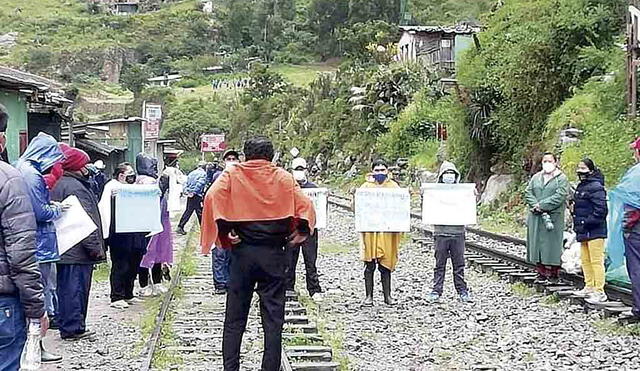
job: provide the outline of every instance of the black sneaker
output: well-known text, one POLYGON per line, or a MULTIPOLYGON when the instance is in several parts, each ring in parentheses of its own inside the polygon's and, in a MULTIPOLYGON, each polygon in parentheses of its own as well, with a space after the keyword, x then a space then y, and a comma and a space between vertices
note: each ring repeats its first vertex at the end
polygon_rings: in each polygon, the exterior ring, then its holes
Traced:
POLYGON ((88 338, 93 336, 96 332, 89 330, 84 332, 83 333, 70 335, 71 336, 61 337, 61 338, 66 341, 74 341, 88 338))
POLYGON ((49 329, 54 330, 59 330, 59 325, 55 317, 50 317, 49 322, 49 329))
POLYGON ((227 293, 227 289, 225 288, 215 288, 214 293, 216 295, 225 295, 227 293))
POLYGON ((185 235, 188 233, 181 227, 179 227, 176 229, 176 233, 180 235, 185 235))

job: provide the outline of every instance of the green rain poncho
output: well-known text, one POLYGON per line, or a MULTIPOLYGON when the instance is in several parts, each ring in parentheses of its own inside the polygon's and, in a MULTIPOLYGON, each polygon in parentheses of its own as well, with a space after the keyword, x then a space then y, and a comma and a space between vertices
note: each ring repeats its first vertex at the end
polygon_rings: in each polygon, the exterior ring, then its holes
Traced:
POLYGON ((525 198, 530 210, 539 205, 540 209, 549 214, 554 225, 554 229, 550 231, 546 229, 542 216, 529 211, 527 222, 528 231, 527 236, 527 260, 532 263, 547 265, 560 266, 563 249, 563 234, 565 227, 565 206, 569 185, 567 178, 561 171, 556 170, 546 184, 542 172, 535 174, 530 181, 527 188, 525 198))

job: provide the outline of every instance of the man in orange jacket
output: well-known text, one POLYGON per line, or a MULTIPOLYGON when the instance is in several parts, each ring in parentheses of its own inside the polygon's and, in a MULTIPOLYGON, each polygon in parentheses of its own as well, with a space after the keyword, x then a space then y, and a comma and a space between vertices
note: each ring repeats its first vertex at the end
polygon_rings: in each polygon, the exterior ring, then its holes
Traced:
POLYGON ((222 174, 207 193, 204 203, 201 243, 203 253, 208 254, 214 245, 231 250, 230 278, 228 287, 223 339, 224 371, 239 371, 242 337, 246 326, 252 296, 255 288, 260 298, 262 323, 265 337, 261 371, 279 371, 281 360, 281 346, 285 301, 285 269, 287 265, 285 247, 302 244, 315 228, 315 214, 312 202, 303 192, 290 173, 273 165, 274 148, 272 143, 267 137, 256 137, 246 141, 244 145, 245 162, 237 165, 222 174))

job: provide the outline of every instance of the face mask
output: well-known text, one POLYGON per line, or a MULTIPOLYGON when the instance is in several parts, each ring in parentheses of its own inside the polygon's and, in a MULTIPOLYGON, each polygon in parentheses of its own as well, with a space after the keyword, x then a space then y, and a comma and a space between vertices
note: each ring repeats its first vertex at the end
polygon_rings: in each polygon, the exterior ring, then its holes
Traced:
POLYGON ((134 184, 136 179, 136 176, 134 175, 129 175, 125 177, 125 182, 128 184, 134 184))
POLYGON ((582 172, 578 171, 576 174, 580 180, 584 180, 587 179, 590 174, 590 172, 582 172))
POLYGON ((383 174, 379 173, 380 174, 373 174, 373 177, 376 182, 381 184, 382 183, 387 179, 387 174, 383 174))
POLYGON ((442 182, 448 184, 454 184, 456 180, 456 174, 448 173, 446 173, 442 175, 442 182))
POLYGON ((302 170, 294 170, 293 169, 292 174, 295 180, 299 182, 303 182, 306 181, 307 176, 306 175, 306 171, 302 170))
POLYGON ((542 164, 543 171, 548 174, 554 172, 556 169, 556 165, 553 163, 546 162, 542 164))
POLYGON ((225 169, 228 170, 232 168, 232 167, 236 165, 236 162, 234 162, 228 161, 230 162, 225 162, 225 169))

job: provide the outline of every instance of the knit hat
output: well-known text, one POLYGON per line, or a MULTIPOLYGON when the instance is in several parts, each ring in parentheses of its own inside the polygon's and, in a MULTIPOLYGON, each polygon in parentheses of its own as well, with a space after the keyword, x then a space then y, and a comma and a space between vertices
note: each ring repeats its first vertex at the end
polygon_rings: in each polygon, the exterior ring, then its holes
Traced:
POLYGON ((65 158, 62 162, 62 166, 65 171, 79 171, 89 163, 90 159, 89 155, 85 152, 79 149, 71 147, 64 143, 60 143, 60 148, 64 154, 65 158))

